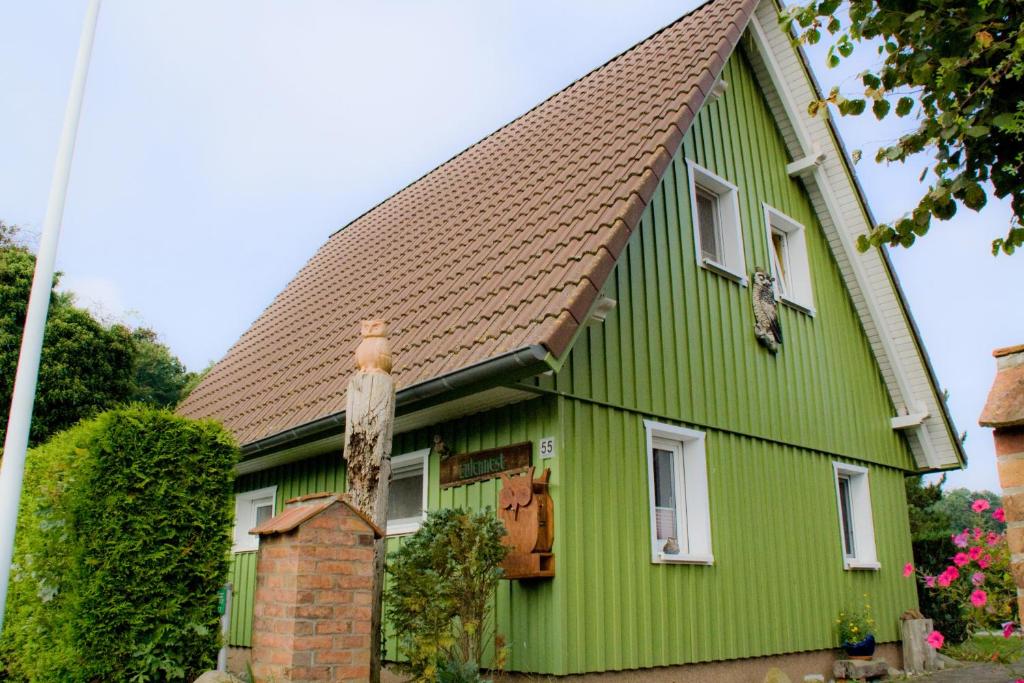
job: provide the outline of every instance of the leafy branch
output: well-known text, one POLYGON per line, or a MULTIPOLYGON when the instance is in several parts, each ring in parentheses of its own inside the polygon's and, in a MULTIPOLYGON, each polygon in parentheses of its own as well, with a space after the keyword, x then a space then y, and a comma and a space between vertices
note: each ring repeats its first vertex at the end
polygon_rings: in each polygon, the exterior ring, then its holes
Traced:
MULTIPOLYGON (((813 45, 821 41, 824 31, 835 38, 825 58, 831 69, 853 54, 856 43, 877 40, 881 63, 858 74, 864 91, 854 96, 844 96, 837 87, 808 105, 811 116, 825 115, 832 106, 842 115, 862 115, 869 108, 879 121, 891 115, 902 118, 916 113, 917 127, 901 135, 898 140, 877 150, 876 162, 906 162, 913 154, 932 152, 934 181, 909 212, 891 223, 880 224, 857 240, 860 251, 884 245, 909 247, 929 231, 933 219, 948 220, 955 215, 959 204, 978 212, 986 205, 990 193, 997 198, 1009 197, 1012 214, 1006 235, 993 241, 992 252, 1010 254, 1024 244, 1024 104, 1020 94, 1024 78, 1024 5, 1017 0, 927 0, 911 5, 914 11, 905 11, 906 4, 882 0, 848 0, 845 25, 839 14, 841 0, 821 0, 787 8, 780 16, 781 26, 795 34, 798 43, 813 45)), ((923 183, 928 169, 919 177, 923 183)))

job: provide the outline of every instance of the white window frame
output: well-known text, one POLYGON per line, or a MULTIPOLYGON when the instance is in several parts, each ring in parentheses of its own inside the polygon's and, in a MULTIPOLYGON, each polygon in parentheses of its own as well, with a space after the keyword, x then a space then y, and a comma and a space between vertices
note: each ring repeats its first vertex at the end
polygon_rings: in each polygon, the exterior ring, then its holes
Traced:
POLYGON ((705 432, 645 420, 646 442, 646 456, 648 468, 651 562, 657 564, 695 564, 712 565, 714 561, 711 542, 710 515, 710 503, 708 491, 705 432), (659 442, 668 442, 679 447, 677 458, 674 469, 677 504, 677 527, 680 531, 680 553, 674 555, 662 553, 664 542, 657 539, 654 478, 654 447, 659 442))
POLYGON ((232 553, 258 551, 259 543, 259 537, 248 532, 256 526, 256 502, 269 498, 273 501, 272 516, 277 514, 277 485, 235 494, 235 513, 233 531, 233 540, 232 553))
POLYGON ((429 456, 430 448, 416 451, 395 456, 391 458, 391 475, 392 481, 406 473, 422 469, 422 497, 423 509, 420 515, 411 517, 386 521, 386 536, 395 536, 409 534, 417 531, 426 517, 426 508, 428 504, 429 456))
POLYGON ((840 549, 845 570, 879 570, 881 566, 877 558, 869 484, 868 470, 864 467, 833 461, 834 480, 838 519, 840 549), (839 486, 840 477, 847 477, 850 483, 850 498, 853 529, 851 534, 854 542, 854 553, 851 557, 846 555, 842 504, 839 486))
POLYGON ((772 273, 775 278, 775 298, 811 315, 815 315, 813 292, 806 242, 806 231, 804 226, 772 206, 763 203, 764 219, 772 273), (775 231, 785 236, 786 252, 786 271, 789 276, 789 286, 783 289, 783 281, 772 237, 775 231))
POLYGON ((691 160, 687 160, 691 209, 691 220, 694 237, 697 265, 734 280, 745 286, 747 282, 737 186, 697 164, 691 160), (717 197, 717 211, 722 240, 723 263, 704 258, 702 251, 697 206, 697 191, 698 187, 717 197))

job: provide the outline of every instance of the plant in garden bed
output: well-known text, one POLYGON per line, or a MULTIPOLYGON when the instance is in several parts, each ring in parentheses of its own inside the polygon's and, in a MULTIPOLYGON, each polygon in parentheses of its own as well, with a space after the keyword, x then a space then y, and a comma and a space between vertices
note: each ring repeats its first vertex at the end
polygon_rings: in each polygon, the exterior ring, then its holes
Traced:
MULTIPOLYGON (((956 551, 946 568, 938 575, 930 575, 915 569, 911 563, 905 564, 903 572, 905 577, 917 576, 929 590, 943 592, 956 603, 960 605, 969 633, 996 630, 1001 631, 1004 638, 1010 638, 1017 629, 1016 599, 1017 591, 1010 569, 1010 554, 1004 533, 986 531, 982 523, 986 514, 999 523, 1005 522, 1005 513, 1001 507, 991 511, 991 504, 985 498, 978 498, 970 504, 976 525, 951 536, 956 551)), ((933 630, 927 637, 928 644, 937 649, 944 646, 945 638, 941 631, 933 630)), ((1001 656, 1009 650, 993 649, 990 661, 1005 661, 1009 658, 1001 656)), ((1024 679, 1017 679, 1020 683, 1024 683, 1024 679)))
POLYGON ((431 511, 420 529, 408 538, 400 548, 388 556, 389 585, 385 595, 386 614, 397 635, 399 653, 406 659, 399 666, 411 673, 417 682, 472 683, 480 681, 479 670, 484 661, 485 647, 494 639, 495 653, 492 668, 502 669, 507 652, 499 636, 488 637, 494 632, 492 607, 494 592, 502 572, 500 565, 508 550, 501 540, 507 531, 490 508, 478 513, 458 509, 431 511))

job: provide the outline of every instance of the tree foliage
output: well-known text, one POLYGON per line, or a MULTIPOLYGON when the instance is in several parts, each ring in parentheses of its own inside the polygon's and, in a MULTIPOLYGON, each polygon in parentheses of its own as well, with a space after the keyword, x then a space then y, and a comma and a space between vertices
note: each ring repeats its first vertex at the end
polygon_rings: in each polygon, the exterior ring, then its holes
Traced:
MULTIPOLYGON (((493 631, 491 608, 494 592, 501 575, 500 564, 508 551, 501 539, 507 532, 490 508, 478 513, 448 509, 432 511, 420 529, 406 540, 400 548, 389 556, 387 570, 391 581, 385 599, 387 615, 398 636, 399 652, 406 658, 405 667, 419 681, 478 681, 488 632, 493 631)), ((495 668, 502 668, 504 649, 497 643, 495 668)))
MULTIPOLYGON (((135 351, 129 330, 122 325, 104 326, 84 310, 75 307, 70 294, 53 292, 45 332, 30 439, 31 444, 37 444, 74 423, 128 399, 132 386, 135 351)), ((26 249, 18 247, 0 248, 0 401, 5 419, 11 400, 35 259, 26 249)), ((6 418, 0 425, 0 443, 6 433, 6 418)))
MULTIPOLYGON (((128 401, 140 402, 159 407, 174 407, 193 376, 150 329, 140 328, 133 331, 121 324, 105 325, 86 310, 75 306, 73 294, 52 292, 44 339, 30 439, 32 445, 42 443, 52 435, 100 412, 128 401)), ((6 435, 7 411, 10 405, 35 263, 34 255, 19 242, 17 228, 0 222, 0 403, 3 407, 0 422, 0 445, 6 435)))
POLYGON ((841 0, 816 0, 784 10, 780 20, 789 30, 798 26, 798 40, 812 45, 821 40, 823 30, 836 37, 826 57, 831 68, 852 55, 856 42, 879 41, 880 65, 860 73, 864 94, 846 98, 834 87, 826 98, 810 103, 810 114, 824 114, 832 104, 844 115, 860 115, 869 107, 876 118, 917 116, 917 127, 902 135, 895 144, 878 149, 876 161, 904 162, 919 152, 933 153, 932 184, 907 215, 889 224, 881 224, 857 241, 861 251, 884 244, 908 247, 929 231, 932 219, 948 220, 956 213, 958 204, 977 211, 987 203, 989 187, 996 198, 1009 197, 1013 215, 1006 236, 993 241, 992 252, 1010 254, 1024 243, 1024 103, 1021 92, 1024 83, 1024 4, 1017 0, 848 0, 845 26, 840 14, 841 0))
POLYGON ((162 410, 137 406, 106 412, 61 434, 29 453, 6 620, 0 643, 0 679, 21 682, 167 681, 190 680, 214 664, 218 643, 217 591, 226 578, 230 545, 233 475, 238 450, 231 436, 215 423, 190 421, 162 410))
POLYGON ((912 539, 919 540, 948 538, 954 528, 951 517, 945 509, 938 509, 937 504, 943 500, 943 488, 946 478, 944 474, 939 481, 925 485, 921 476, 907 477, 905 481, 910 526, 912 539))
POLYGON ((160 342, 156 333, 146 328, 136 328, 131 335, 135 349, 134 372, 130 400, 160 407, 173 408, 184 396, 184 391, 195 373, 189 373, 180 360, 174 356, 166 345, 160 342))

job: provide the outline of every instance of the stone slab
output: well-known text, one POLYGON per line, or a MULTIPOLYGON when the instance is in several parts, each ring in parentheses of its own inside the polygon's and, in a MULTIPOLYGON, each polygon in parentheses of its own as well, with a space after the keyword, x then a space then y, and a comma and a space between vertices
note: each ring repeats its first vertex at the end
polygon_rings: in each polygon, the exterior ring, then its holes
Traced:
POLYGON ((857 681, 888 677, 889 665, 885 660, 879 659, 871 660, 836 660, 833 666, 833 675, 838 680, 852 680, 857 681))

